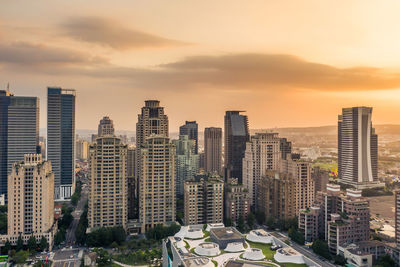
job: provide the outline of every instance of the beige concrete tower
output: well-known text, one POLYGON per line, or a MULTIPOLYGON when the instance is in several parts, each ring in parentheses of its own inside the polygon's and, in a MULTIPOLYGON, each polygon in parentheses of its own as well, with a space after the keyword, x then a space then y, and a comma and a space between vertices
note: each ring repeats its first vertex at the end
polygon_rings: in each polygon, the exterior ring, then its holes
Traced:
POLYGON ((21 236, 25 244, 32 235, 39 241, 44 235, 51 247, 53 243, 53 239, 57 229, 54 219, 54 175, 52 171, 50 162, 43 160, 41 154, 25 154, 23 162, 14 163, 8 179, 8 233, 7 237, 12 244, 16 244, 18 237, 21 236))
POLYGON ((281 141, 277 133, 256 133, 246 145, 245 157, 243 159, 243 185, 249 190, 251 201, 251 205, 256 205, 257 203, 256 198, 257 188, 260 183, 261 177, 265 174, 267 170, 278 170, 280 165, 281 156, 280 145, 281 141))
POLYGON ((140 150, 140 171, 139 188, 140 192, 139 199, 139 220, 142 225, 141 229, 142 233, 155 226, 161 224, 167 224, 175 221, 176 209, 175 196, 176 192, 175 179, 175 146, 169 142, 169 138, 162 135, 152 135, 145 140, 140 150))
POLYGON ((97 138, 94 144, 90 146, 89 164, 90 168, 89 185, 89 203, 88 214, 89 228, 92 229, 98 227, 110 227, 121 226, 126 228, 127 219, 128 193, 126 166, 127 162, 127 146, 121 143, 121 139, 111 135, 105 135, 97 138))
POLYGON ((211 173, 215 172, 222 176, 222 128, 211 127, 209 128, 205 128, 204 135, 204 167, 205 171, 211 173))

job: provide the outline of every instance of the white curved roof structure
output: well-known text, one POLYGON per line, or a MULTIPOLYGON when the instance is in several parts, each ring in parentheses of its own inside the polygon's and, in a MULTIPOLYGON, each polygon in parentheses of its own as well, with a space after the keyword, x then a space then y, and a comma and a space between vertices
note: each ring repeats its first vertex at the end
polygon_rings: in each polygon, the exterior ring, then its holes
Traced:
POLYGON ((200 244, 195 248, 194 252, 199 255, 204 256, 216 256, 220 254, 220 252, 219 245, 215 243, 211 242, 205 242, 200 244))
POLYGON ((273 237, 263 229, 259 229, 257 230, 252 230, 248 235, 247 233, 246 239, 249 241, 257 243, 269 244, 273 243, 273 237))
POLYGON ((265 258, 264 254, 263 254, 261 249, 253 248, 249 248, 251 249, 246 250, 242 255, 243 258, 249 260, 257 261, 262 260, 265 258))
POLYGON ((245 250, 245 249, 242 242, 230 242, 232 243, 228 243, 227 247, 225 249, 226 252, 240 252, 245 250))
POLYGON ((278 249, 274 256, 274 258, 277 262, 282 263, 288 263, 303 264, 305 263, 303 255, 289 247, 284 248, 278 249))
POLYGON ((176 247, 179 248, 185 247, 186 243, 184 242, 182 238, 178 237, 174 237, 176 243, 176 247))
POLYGON ((215 223, 211 224, 207 224, 207 226, 206 231, 210 232, 211 229, 216 228, 223 228, 226 226, 222 223, 215 223))
POLYGON ((186 233, 185 238, 194 239, 198 239, 203 238, 204 235, 202 229, 190 229, 192 228, 188 229, 186 233))
POLYGON ((180 231, 173 236, 175 237, 179 237, 183 239, 186 235, 187 231, 189 227, 187 226, 181 226, 180 231))

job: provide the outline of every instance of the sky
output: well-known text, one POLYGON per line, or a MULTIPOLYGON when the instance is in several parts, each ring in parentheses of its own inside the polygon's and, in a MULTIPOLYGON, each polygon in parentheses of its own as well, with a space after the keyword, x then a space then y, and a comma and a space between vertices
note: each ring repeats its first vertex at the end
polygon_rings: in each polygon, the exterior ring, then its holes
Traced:
POLYGON ((65 1, 43 0, 2 0, 0 11, 0 89, 5 89, 10 82, 10 90, 16 95, 39 96, 41 103, 41 127, 46 128, 46 87, 51 86, 77 89, 76 121, 78 129, 96 129, 100 119, 106 115, 111 117, 117 130, 135 130, 137 116, 146 99, 159 99, 169 118, 171 131, 175 133, 185 120, 197 120, 200 128, 215 126, 222 127, 225 110, 245 110, 249 118, 249 126, 254 129, 265 128, 335 125, 342 107, 359 106, 373 106, 373 124, 400 124, 400 10, 400 0, 377 1, 263 0, 242 1, 236 0, 203 1, 187 0, 148 0, 144 1, 128 0, 65 1))

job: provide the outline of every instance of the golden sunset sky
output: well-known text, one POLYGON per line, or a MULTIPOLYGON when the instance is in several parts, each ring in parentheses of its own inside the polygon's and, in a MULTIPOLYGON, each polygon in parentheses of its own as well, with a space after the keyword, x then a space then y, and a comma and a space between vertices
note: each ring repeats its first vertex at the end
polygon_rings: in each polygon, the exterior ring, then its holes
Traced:
POLYGON ((233 0, 203 1, 161 0, 126 1, 118 0, 70 0, 66 1, 42 0, 29 1, 15 0, 2 0, 0 4, 0 88, 5 89, 8 81, 14 94, 39 96, 41 101, 41 127, 46 127, 46 86, 57 86, 77 89, 77 129, 95 129, 102 115, 109 115, 118 130, 134 130, 138 114, 146 99, 159 99, 170 119, 170 131, 175 132, 185 120, 197 120, 201 129, 210 126, 223 126, 224 111, 230 109, 247 110, 250 128, 334 125, 342 107, 365 105, 374 107, 373 120, 375 124, 400 123, 400 0, 379 1, 263 0, 239 1, 233 0))

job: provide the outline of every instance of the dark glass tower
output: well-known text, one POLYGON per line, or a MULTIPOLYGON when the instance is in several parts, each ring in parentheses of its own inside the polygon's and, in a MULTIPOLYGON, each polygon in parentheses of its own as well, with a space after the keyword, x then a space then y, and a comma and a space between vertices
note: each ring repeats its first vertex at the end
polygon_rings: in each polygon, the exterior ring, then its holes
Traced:
POLYGON ((195 154, 198 154, 198 125, 196 121, 187 121, 186 120, 185 125, 180 126, 179 131, 179 135, 188 135, 190 140, 195 140, 195 154))
POLYGON ((24 161, 24 154, 34 154, 40 152, 39 145, 39 99, 36 97, 29 97, 15 96, 8 91, 1 90, 0 93, 0 194, 7 194, 8 180, 8 175, 11 170, 13 162, 24 161))
POLYGON ((244 111, 226 111, 225 118, 225 147, 224 145, 225 150, 224 154, 225 160, 225 180, 227 181, 228 178, 237 178, 239 182, 242 183, 242 171, 243 159, 245 154, 246 144, 249 140, 248 119, 246 115, 239 114, 244 111))
POLYGON ((47 159, 51 161, 52 167, 55 177, 55 184, 54 188, 55 192, 55 199, 69 199, 73 193, 74 187, 75 147, 74 149, 75 139, 75 90, 56 88, 52 88, 48 87, 47 126, 47 159))

